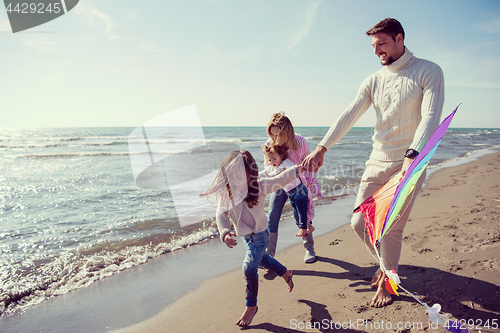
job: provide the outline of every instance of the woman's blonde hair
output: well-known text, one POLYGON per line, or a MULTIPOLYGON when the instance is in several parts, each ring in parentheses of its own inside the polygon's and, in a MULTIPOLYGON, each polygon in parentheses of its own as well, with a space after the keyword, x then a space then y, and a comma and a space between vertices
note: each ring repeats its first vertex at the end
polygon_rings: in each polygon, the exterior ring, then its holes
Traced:
POLYGON ((281 138, 286 148, 296 150, 298 146, 295 136, 294 129, 292 124, 289 118, 282 112, 278 113, 275 113, 272 117, 267 127, 267 131, 268 135, 272 138, 273 136, 270 131, 271 127, 277 127, 279 130, 277 136, 281 138))

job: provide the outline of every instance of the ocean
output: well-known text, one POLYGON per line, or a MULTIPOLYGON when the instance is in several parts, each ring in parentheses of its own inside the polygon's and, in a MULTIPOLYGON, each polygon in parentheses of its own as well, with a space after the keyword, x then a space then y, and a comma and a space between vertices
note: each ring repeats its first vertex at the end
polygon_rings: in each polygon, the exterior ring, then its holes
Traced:
MULTIPOLYGON (((218 236, 214 219, 215 206, 199 200, 196 195, 207 183, 225 155, 235 149, 246 149, 252 153, 259 165, 264 165, 260 146, 267 140, 266 127, 206 127, 201 129, 179 128, 175 129, 91 128, 0 129, 0 252, 0 315, 6 317, 53 297, 65 294, 163 255, 167 256, 176 251, 184 251, 192 245, 203 243, 218 236)), ((364 169, 364 164, 370 153, 373 128, 354 128, 325 155, 325 162, 318 174, 318 180, 325 198, 324 202, 355 195, 357 184, 364 169)), ((467 129, 449 128, 429 167, 434 168, 447 161, 458 161, 479 150, 500 146, 500 129, 467 129)), ((327 131, 328 127, 296 127, 295 131, 305 137, 312 150, 327 131)))

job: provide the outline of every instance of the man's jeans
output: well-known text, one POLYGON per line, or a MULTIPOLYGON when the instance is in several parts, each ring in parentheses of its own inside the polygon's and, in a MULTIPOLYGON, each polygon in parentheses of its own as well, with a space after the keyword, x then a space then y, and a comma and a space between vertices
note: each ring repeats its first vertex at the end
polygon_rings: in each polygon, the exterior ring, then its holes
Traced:
POLYGON ((288 269, 280 263, 274 258, 267 254, 266 250, 269 240, 269 229, 259 233, 247 235, 242 237, 245 243, 246 253, 242 268, 244 276, 246 280, 246 306, 249 307, 257 306, 258 280, 258 267, 262 266, 275 272, 280 276, 284 275, 288 269))

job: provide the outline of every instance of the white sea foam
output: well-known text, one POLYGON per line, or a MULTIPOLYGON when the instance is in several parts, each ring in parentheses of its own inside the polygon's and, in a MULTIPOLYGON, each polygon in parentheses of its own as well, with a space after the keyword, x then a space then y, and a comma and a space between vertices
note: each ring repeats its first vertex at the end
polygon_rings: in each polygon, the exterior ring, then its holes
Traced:
MULTIPOLYGON (((36 268, 36 273, 23 274, 12 267, 0 267, 0 276, 3 282, 0 292, 0 312, 6 315, 22 310, 32 305, 37 304, 51 297, 65 294, 73 290, 87 286, 103 278, 108 277, 121 271, 145 263, 151 259, 163 254, 201 243, 216 236, 217 232, 215 227, 211 224, 192 233, 181 236, 171 237, 170 241, 160 243, 155 245, 151 244, 126 246, 117 252, 102 250, 91 255, 85 254, 92 249, 68 252, 55 258, 51 261, 36 268)), ((140 239, 137 243, 141 243, 140 239)))

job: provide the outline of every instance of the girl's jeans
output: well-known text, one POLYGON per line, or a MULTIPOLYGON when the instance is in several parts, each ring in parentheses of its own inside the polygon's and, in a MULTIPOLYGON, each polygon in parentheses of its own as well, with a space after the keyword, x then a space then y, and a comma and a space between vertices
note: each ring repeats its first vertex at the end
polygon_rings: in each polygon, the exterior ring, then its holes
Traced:
POLYGON ((246 254, 242 268, 244 276, 246 280, 246 306, 249 307, 257 306, 258 280, 258 269, 259 265, 276 272, 280 276, 284 275, 288 269, 275 259, 267 254, 266 250, 269 240, 269 228, 264 231, 259 233, 246 235, 241 238, 245 241, 246 254))

